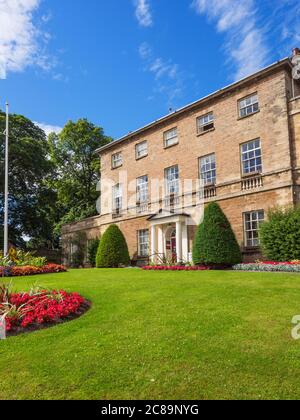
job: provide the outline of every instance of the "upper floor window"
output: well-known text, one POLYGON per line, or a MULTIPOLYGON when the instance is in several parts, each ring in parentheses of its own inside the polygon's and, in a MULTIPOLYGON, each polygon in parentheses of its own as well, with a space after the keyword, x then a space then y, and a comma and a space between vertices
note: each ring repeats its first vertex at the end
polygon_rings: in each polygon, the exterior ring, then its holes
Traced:
POLYGON ((118 184, 113 187, 112 195, 113 197, 113 211, 116 212, 120 212, 122 209, 123 194, 122 189, 123 191, 122 186, 121 184, 118 184))
POLYGON ((141 257, 148 257, 149 255, 149 230, 141 230, 139 231, 138 232, 138 255, 141 257))
POLYGON ((260 244, 259 233, 259 229, 261 225, 264 221, 264 211, 263 210, 259 211, 248 212, 244 214, 244 221, 245 241, 245 245, 248 247, 258 247, 260 244))
POLYGON ((259 111, 259 103, 258 96, 259 95, 256 94, 249 96, 239 101, 239 111, 240 117, 245 117, 259 111))
POLYGON ((165 172, 166 192, 167 197, 168 196, 176 194, 179 194, 179 169, 178 165, 174 166, 166 169, 165 172))
POLYGON ((243 175, 249 175, 255 173, 262 173, 262 158, 261 143, 260 139, 258 139, 244 144, 241 146, 242 170, 243 175))
POLYGON ((147 140, 136 145, 136 159, 139 159, 148 155, 148 145, 147 140))
POLYGON ((137 203, 148 203, 148 175, 137 178, 137 203))
POLYGON ((178 143, 178 132, 177 128, 172 128, 174 129, 169 130, 164 133, 164 145, 165 147, 169 147, 174 145, 178 143))
POLYGON ((216 183, 216 161, 215 154, 211 154, 202 158, 200 158, 200 173, 201 179, 204 185, 204 186, 211 185, 216 183))
POLYGON ((122 155, 122 153, 117 153, 113 155, 112 156, 112 168, 114 169, 122 166, 123 162, 122 155))
POLYGON ((213 112, 212 112, 198 118, 197 119, 197 128, 198 134, 200 134, 211 130, 214 129, 214 116, 213 112))

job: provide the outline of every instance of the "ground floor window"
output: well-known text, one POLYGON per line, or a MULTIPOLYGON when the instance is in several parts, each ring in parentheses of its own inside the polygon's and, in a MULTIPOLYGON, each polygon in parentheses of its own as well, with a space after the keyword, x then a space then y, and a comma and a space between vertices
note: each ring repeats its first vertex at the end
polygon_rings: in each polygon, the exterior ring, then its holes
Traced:
POLYGON ((262 210, 258 211, 248 212, 244 214, 244 218, 245 240, 245 245, 248 247, 257 247, 260 245, 259 234, 259 229, 261 224, 264 220, 264 212, 265 211, 262 210))
POLYGON ((139 231, 138 232, 138 255, 141 257, 148 257, 149 255, 149 230, 141 230, 139 231))
POLYGON ((74 262, 74 258, 76 253, 78 249, 78 245, 76 243, 72 242, 70 242, 69 245, 69 263, 73 264, 74 262))

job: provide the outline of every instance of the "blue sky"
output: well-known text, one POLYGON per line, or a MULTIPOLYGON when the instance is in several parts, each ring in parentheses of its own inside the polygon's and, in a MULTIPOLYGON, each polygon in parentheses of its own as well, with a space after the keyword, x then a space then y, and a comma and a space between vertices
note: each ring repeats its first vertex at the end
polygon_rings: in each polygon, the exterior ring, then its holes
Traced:
POLYGON ((8 98, 12 112, 24 114, 32 120, 58 130, 70 119, 74 120, 84 117, 103 127, 107 134, 117 138, 168 113, 169 108, 176 109, 187 104, 290 54, 292 47, 300 46, 300 1, 292 0, 239 1, 235 0, 42 0, 0 0, 0 107, 8 98))

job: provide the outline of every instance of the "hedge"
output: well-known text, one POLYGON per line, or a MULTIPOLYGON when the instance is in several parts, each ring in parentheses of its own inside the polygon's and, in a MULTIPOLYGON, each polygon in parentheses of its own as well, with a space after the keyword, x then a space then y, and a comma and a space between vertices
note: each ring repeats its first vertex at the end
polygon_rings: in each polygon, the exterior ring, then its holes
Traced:
POLYGON ((96 264, 97 268, 116 268, 122 266, 127 266, 130 264, 130 260, 128 248, 125 237, 117 225, 111 225, 106 231, 102 237, 98 248, 96 260, 96 264))
POLYGON ((260 236, 262 249, 264 256, 273 261, 283 262, 287 261, 298 260, 300 259, 300 207, 298 206, 294 208, 275 208, 268 212, 268 220, 263 223, 260 228, 260 236))
POLYGON ((203 264, 213 266, 220 265, 231 266, 240 263, 242 259, 240 248, 230 224, 227 218, 220 207, 217 203, 210 203, 205 209, 203 222, 198 228, 195 238, 193 248, 193 260, 194 264, 199 265, 203 264))

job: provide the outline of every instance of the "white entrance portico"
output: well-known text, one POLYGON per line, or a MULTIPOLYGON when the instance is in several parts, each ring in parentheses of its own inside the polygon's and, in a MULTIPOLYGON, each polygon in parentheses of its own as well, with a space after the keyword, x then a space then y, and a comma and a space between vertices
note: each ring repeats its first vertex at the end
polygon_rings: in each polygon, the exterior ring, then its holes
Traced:
POLYGON ((160 212, 152 216, 148 219, 151 227, 151 259, 154 263, 164 258, 179 263, 184 262, 188 262, 189 258, 189 251, 187 222, 190 216, 184 213, 176 213, 164 210, 161 210, 160 212))

